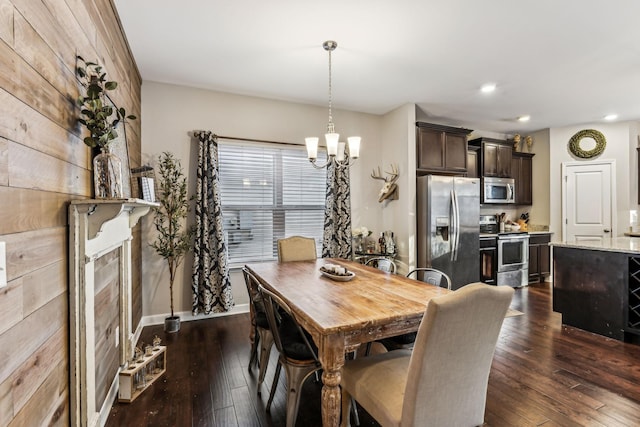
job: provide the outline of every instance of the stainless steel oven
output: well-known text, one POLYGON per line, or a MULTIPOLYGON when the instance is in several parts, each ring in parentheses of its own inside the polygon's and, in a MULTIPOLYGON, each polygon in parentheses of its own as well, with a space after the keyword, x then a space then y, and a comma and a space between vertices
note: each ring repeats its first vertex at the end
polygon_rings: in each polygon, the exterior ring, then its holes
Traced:
POLYGON ((529 235, 526 233, 509 233, 507 234, 499 234, 497 240, 497 250, 498 254, 497 271, 497 285, 505 285, 513 287, 519 287, 528 285, 529 235))

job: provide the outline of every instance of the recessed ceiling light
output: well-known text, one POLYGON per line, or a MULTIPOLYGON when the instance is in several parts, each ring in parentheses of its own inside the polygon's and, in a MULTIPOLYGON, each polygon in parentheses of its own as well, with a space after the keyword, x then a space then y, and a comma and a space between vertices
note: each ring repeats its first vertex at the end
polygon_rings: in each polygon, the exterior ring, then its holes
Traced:
POLYGON ((494 92, 496 88, 496 84, 494 83, 486 83, 488 84, 484 84, 481 88, 481 92, 484 93, 489 93, 494 92))
POLYGON ((526 122, 530 120, 530 116, 528 115, 522 115, 524 116, 520 116, 516 119, 520 122, 526 122))
POLYGON ((609 114, 604 117, 604 120, 608 121, 612 121, 617 119, 618 117, 618 115, 616 114, 609 114))

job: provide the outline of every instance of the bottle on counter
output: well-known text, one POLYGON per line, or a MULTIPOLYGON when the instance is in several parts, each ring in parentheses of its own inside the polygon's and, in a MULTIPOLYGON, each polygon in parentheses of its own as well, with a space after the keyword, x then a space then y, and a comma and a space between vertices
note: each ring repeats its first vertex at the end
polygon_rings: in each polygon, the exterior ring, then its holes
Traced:
POLYGON ((384 238, 383 238, 385 246, 384 247, 384 253, 390 255, 392 255, 396 253, 396 246, 394 238, 394 233, 391 231, 386 231, 384 234, 384 238))

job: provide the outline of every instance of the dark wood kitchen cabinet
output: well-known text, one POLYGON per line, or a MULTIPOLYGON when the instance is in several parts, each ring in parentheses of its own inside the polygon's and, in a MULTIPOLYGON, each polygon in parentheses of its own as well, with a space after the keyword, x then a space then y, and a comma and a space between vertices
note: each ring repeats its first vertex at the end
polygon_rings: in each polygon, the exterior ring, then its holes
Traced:
POLYGON ((498 257, 497 248, 497 237, 480 237, 480 281, 492 285, 496 285, 497 281, 497 261, 498 257))
POLYGON ((473 130, 452 127, 421 122, 416 122, 416 162, 417 174, 420 175, 432 173, 436 174, 459 175, 463 175, 467 173, 467 136, 473 130))
POLYGON ((467 177, 474 178, 480 178, 479 169, 479 147, 469 146, 467 153, 467 177))
POLYGON ((512 177, 511 168, 513 148, 511 144, 505 140, 481 137, 468 142, 471 145, 480 147, 480 170, 483 177, 495 177, 508 178, 512 177))
POLYGON ((534 155, 533 153, 512 152, 511 173, 515 183, 515 204, 520 205, 532 205, 532 159, 534 155))
POLYGON ((538 283, 544 280, 545 277, 550 274, 550 249, 549 245, 550 241, 550 234, 530 234, 529 247, 529 283, 538 283))

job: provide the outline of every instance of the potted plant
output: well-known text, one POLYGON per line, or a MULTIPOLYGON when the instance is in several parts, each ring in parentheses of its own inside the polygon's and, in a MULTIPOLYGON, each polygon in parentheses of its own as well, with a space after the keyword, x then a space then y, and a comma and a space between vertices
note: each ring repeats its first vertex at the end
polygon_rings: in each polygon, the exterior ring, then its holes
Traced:
POLYGON ((107 80, 106 75, 101 66, 96 63, 85 61, 81 56, 77 56, 78 64, 76 68, 76 73, 85 91, 84 95, 79 96, 76 102, 81 110, 82 117, 77 120, 88 129, 89 135, 83 139, 84 143, 93 149, 100 149, 101 153, 95 156, 93 161, 95 198, 122 198, 122 179, 121 160, 109 151, 109 145, 118 135, 116 128, 120 121, 127 119, 133 120, 137 117, 133 115, 126 115, 125 108, 115 108, 107 96, 107 91, 111 91, 117 88, 117 82, 107 80))
POLYGON ((159 195, 158 201, 160 205, 154 209, 154 223, 157 233, 156 239, 151 245, 161 257, 167 261, 169 272, 169 283, 171 316, 165 319, 165 332, 177 332, 180 328, 180 317, 174 315, 173 287, 177 270, 187 252, 191 249, 191 243, 195 228, 186 226, 185 222, 190 208, 189 203, 190 199, 187 195, 187 183, 179 160, 170 152, 164 152, 159 157, 159 181, 158 185, 159 195))

